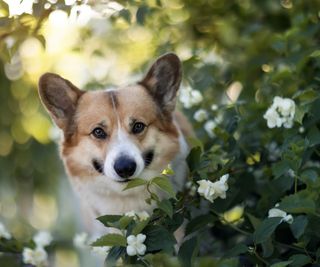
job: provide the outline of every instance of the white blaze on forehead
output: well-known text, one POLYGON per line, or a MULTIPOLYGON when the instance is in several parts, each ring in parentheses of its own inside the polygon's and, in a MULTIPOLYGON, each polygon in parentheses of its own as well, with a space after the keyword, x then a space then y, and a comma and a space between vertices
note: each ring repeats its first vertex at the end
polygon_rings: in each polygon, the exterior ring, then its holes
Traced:
MULTIPOLYGON (((105 161, 104 166, 104 172, 106 176, 111 178, 117 180, 121 179, 115 171, 114 166, 115 161, 121 156, 126 156, 132 159, 136 162, 137 166, 135 173, 133 175, 134 177, 138 175, 143 171, 144 167, 144 161, 142 157, 141 152, 139 149, 129 137, 129 135, 121 126, 121 122, 119 114, 117 108, 116 99, 114 98, 115 94, 109 94, 111 100, 114 114, 117 120, 117 129, 112 130, 115 132, 116 130, 116 135, 111 142, 109 146, 109 150, 107 152, 105 161)), ((115 92, 115 90, 107 90, 107 92, 115 92)))

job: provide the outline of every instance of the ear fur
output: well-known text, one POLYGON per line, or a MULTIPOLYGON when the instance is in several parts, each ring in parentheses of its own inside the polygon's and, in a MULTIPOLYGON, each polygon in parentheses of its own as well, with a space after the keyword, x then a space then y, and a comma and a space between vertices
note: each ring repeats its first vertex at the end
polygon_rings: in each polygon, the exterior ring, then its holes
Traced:
POLYGON ((75 86, 69 81, 63 78, 56 74, 50 73, 46 73, 40 77, 39 82, 39 94, 42 102, 57 125, 60 129, 66 130, 69 122, 72 118, 74 114, 76 109, 77 103, 80 97, 84 92, 79 89, 75 86))
POLYGON ((144 78, 139 84, 143 85, 146 88, 160 108, 165 114, 170 114, 175 110, 176 96, 181 82, 182 72, 181 63, 178 57, 173 53, 167 53, 157 59, 153 65, 152 65, 147 74, 144 78))

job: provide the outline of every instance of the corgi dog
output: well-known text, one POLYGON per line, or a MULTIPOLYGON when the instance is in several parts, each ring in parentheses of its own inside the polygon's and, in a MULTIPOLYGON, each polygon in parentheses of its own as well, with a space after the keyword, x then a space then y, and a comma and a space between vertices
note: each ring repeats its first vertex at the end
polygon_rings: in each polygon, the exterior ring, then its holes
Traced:
POLYGON ((47 73, 41 76, 39 83, 39 94, 42 102, 55 123, 63 132, 60 148, 60 154, 73 189, 79 197, 88 228, 92 232, 101 232, 100 223, 94 219, 104 214, 123 214, 133 210, 137 212, 146 211, 152 212, 152 208, 144 200, 150 196, 144 187, 138 187, 123 191, 128 181, 136 177, 149 180, 159 175, 170 164, 175 173, 171 180, 177 190, 183 186, 187 171, 187 166, 185 160, 189 150, 186 138, 193 135, 192 127, 184 116, 175 110, 177 93, 180 85, 182 73, 181 63, 178 57, 171 52, 158 58, 141 81, 136 84, 108 90, 84 91, 79 89, 69 81, 53 73, 47 73))

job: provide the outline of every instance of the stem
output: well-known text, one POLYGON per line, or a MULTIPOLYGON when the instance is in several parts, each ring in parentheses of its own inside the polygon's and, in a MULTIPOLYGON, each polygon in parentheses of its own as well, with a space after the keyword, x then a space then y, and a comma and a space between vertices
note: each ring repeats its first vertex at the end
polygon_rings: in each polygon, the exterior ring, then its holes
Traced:
POLYGON ((254 254, 258 260, 259 260, 267 266, 270 266, 270 264, 257 253, 256 249, 255 247, 254 254))
POLYGON ((298 191, 298 177, 296 174, 294 177, 295 181, 294 179, 294 189, 295 195, 298 191))
POLYGON ((315 255, 315 253, 310 251, 306 250, 306 248, 301 248, 291 245, 283 243, 276 241, 274 241, 275 244, 279 246, 286 247, 284 248, 289 248, 300 252, 305 253, 310 257, 310 255, 315 255))
POLYGON ((151 266, 149 262, 147 261, 142 257, 138 256, 138 261, 140 261, 144 264, 146 265, 144 266, 149 266, 147 267, 151 266))

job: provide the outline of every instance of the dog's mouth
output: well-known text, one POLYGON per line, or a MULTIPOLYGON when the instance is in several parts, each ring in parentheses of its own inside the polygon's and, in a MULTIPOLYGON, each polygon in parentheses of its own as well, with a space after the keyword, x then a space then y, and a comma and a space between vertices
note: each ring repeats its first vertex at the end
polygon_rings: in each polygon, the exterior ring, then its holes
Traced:
POLYGON ((99 160, 95 159, 93 159, 92 162, 94 169, 99 173, 104 174, 103 171, 103 165, 99 160))
POLYGON ((143 152, 143 157, 145 165, 145 169, 146 168, 152 163, 154 156, 154 152, 153 150, 150 150, 146 151, 144 154, 143 152))

